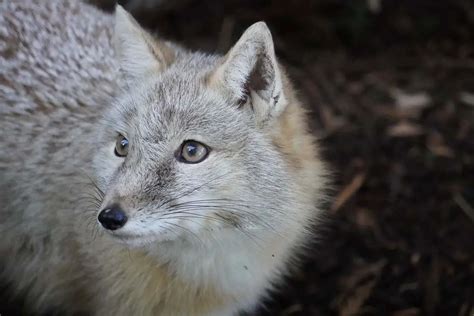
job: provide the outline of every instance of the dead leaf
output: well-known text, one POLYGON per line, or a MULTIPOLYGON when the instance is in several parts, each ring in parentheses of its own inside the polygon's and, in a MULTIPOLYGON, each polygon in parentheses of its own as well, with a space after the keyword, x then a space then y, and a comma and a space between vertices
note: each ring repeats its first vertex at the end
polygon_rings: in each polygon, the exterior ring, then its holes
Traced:
POLYGON ((472 106, 474 106, 474 93, 466 92, 461 92, 459 96, 460 101, 467 105, 472 106))
POLYGON ((428 136, 426 144, 427 148, 435 155, 437 156, 449 158, 453 158, 454 157, 454 153, 452 149, 445 144, 444 139, 441 134, 434 132, 428 136))
POLYGON ((422 92, 413 94, 406 93, 399 89, 392 89, 391 94, 395 101, 397 110, 399 113, 406 117, 418 117, 423 109, 431 105, 431 98, 426 92, 422 92))
POLYGON ((336 116, 330 108, 326 106, 321 106, 320 108, 321 112, 321 116, 322 122, 325 128, 328 133, 332 133, 332 132, 337 130, 344 126, 346 122, 344 118, 340 116, 336 116))
POLYGON ((406 121, 399 121, 401 122, 395 124, 391 126, 387 129, 387 135, 391 136, 392 137, 412 137, 421 135, 425 132, 424 131, 423 127, 417 124, 406 121))
POLYGON ((302 304, 293 304, 281 312, 281 316, 287 316, 296 314, 300 313, 303 309, 301 305, 302 304))
POLYGON ((339 307, 340 305, 339 314, 341 316, 347 316, 358 315, 365 301, 369 298, 383 268, 387 262, 386 260, 382 260, 362 266, 353 270, 353 273, 343 280, 344 281, 343 285, 346 290, 343 295, 339 300, 339 307))
POLYGON ((381 0, 367 0, 367 4, 368 8, 372 13, 376 14, 380 13, 381 9, 382 9, 382 5, 381 0))
POLYGON ((360 286, 355 289, 353 296, 349 297, 342 307, 339 313, 340 316, 348 316, 359 315, 359 311, 365 301, 369 298, 372 291, 376 283, 376 280, 371 280, 360 286))

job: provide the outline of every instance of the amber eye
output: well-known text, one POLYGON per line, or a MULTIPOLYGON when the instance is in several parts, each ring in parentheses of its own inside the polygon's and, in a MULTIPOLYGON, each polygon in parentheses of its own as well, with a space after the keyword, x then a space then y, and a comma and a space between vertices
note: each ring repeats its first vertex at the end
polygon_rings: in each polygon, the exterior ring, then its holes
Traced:
POLYGON ((201 162, 206 159, 209 153, 208 147, 201 143, 192 140, 188 140, 183 143, 180 150, 178 157, 177 157, 179 161, 186 163, 197 163, 201 162))
POLYGON ((115 155, 119 157, 123 157, 127 156, 128 152, 128 145, 129 143, 127 139, 122 135, 118 135, 116 142, 115 150, 114 151, 115 155))

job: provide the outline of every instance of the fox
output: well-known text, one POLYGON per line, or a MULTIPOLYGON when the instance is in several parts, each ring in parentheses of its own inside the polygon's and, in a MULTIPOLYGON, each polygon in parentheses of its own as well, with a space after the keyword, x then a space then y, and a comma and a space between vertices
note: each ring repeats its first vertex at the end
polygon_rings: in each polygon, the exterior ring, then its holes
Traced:
POLYGON ((251 25, 229 51, 224 55, 191 51, 146 30, 119 4, 113 13, 103 12, 87 3, 74 0, 29 1, 18 0, 0 2, 0 175, 0 276, 14 294, 24 297, 29 311, 36 314, 105 315, 235 315, 254 312, 291 271, 313 239, 324 216, 322 202, 326 196, 329 174, 315 137, 309 129, 307 112, 283 67, 277 60, 271 33, 264 21, 251 25))

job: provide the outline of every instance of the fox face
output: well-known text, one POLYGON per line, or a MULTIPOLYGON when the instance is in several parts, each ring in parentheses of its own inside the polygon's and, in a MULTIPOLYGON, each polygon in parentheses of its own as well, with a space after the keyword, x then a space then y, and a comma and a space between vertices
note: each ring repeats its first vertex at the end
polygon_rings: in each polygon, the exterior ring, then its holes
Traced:
POLYGON ((98 185, 103 194, 102 204, 97 214, 101 226, 114 237, 132 247, 140 247, 159 242, 182 240, 189 242, 218 241, 225 236, 255 242, 256 236, 260 239, 274 238, 303 223, 308 215, 298 211, 302 193, 285 151, 277 140, 282 134, 281 117, 288 103, 283 83, 284 79, 277 64, 270 32, 264 23, 258 23, 250 27, 230 51, 224 56, 213 56, 190 52, 153 38, 141 28, 128 13, 118 6, 116 16, 115 43, 123 90, 105 115, 100 128, 100 147, 94 159, 95 174, 98 185))

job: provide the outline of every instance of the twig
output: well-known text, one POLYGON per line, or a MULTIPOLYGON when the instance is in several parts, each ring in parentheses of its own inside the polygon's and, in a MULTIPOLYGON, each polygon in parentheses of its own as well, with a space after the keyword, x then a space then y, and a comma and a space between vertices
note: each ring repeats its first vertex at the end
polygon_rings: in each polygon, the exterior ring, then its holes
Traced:
POLYGON ((454 202, 459 206, 462 211, 474 222, 474 209, 464 198, 461 194, 457 193, 453 195, 453 198, 454 202))
POLYGON ((336 212, 357 192, 364 182, 366 177, 366 173, 358 173, 352 180, 336 197, 333 204, 332 203, 331 212, 335 213, 336 212))

